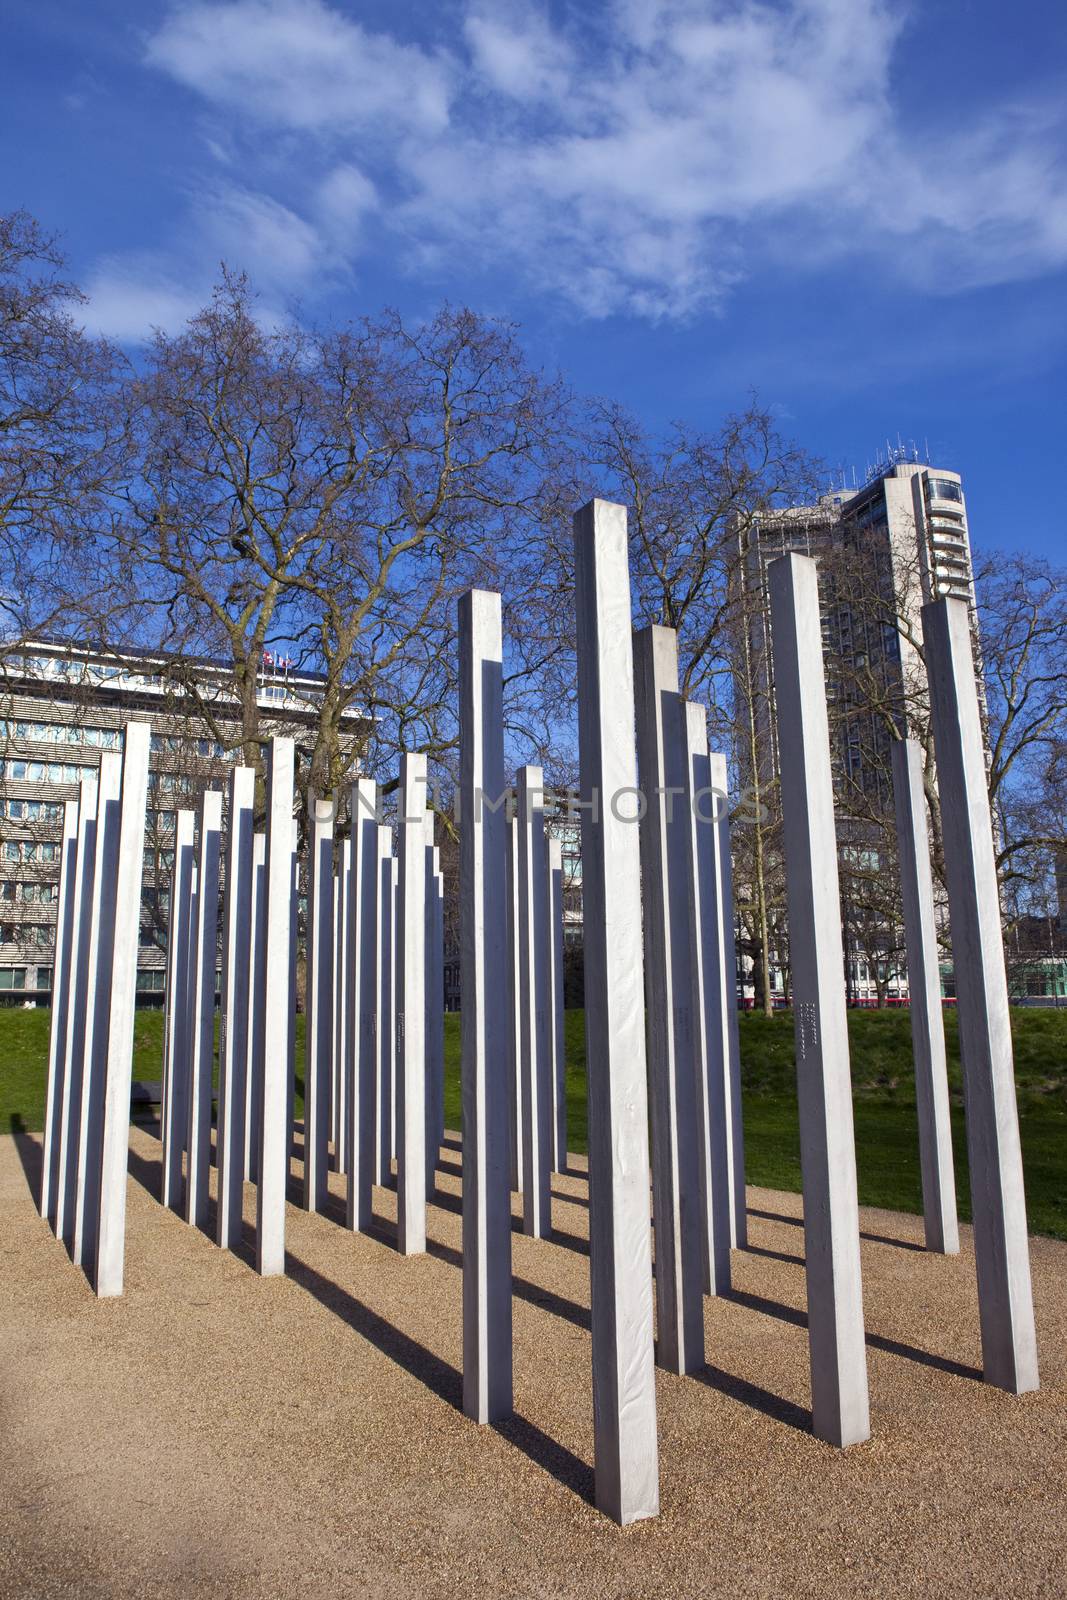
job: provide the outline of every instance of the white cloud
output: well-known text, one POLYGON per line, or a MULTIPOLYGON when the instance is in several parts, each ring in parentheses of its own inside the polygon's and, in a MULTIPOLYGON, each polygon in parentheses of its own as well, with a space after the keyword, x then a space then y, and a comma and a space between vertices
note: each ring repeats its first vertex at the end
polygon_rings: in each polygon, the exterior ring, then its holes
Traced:
POLYGON ((73 316, 90 331, 120 343, 136 343, 148 337, 153 330, 175 331, 196 311, 204 297, 166 276, 165 267, 154 257, 128 257, 120 260, 105 257, 84 287, 88 303, 71 308, 73 316))
POLYGON ((224 260, 230 265, 245 268, 261 283, 269 288, 299 286, 323 263, 319 237, 314 227, 289 207, 266 195, 231 185, 207 193, 200 203, 199 227, 203 238, 202 254, 213 253, 215 261, 224 260))
POLYGON ((574 66, 574 57, 568 42, 554 32, 545 14, 528 6, 514 6, 509 9, 495 2, 489 10, 477 7, 468 14, 464 23, 464 34, 471 51, 471 63, 477 77, 485 88, 522 102, 556 100, 567 91, 574 66))
POLYGON ((593 315, 681 316, 722 302, 738 279, 768 254, 801 267, 846 254, 875 254, 881 266, 938 291, 1030 276, 1067 266, 1067 201, 1063 157, 1067 134, 1060 104, 1033 99, 1025 112, 977 98, 968 118, 945 134, 902 115, 891 72, 906 40, 907 9, 886 0, 612 0, 571 10, 562 23, 533 0, 455 0, 449 53, 367 29, 324 0, 178 0, 147 48, 147 61, 201 96, 230 164, 225 185, 200 184, 193 238, 293 290, 350 267, 365 247, 373 214, 375 248, 391 247, 406 270, 500 269, 593 315))
POLYGON ((428 135, 443 128, 448 118, 448 73, 444 63, 418 48, 369 31, 319 0, 195 0, 175 7, 148 45, 147 61, 220 106, 267 125, 274 123, 304 130, 366 127, 383 121, 393 129, 414 128, 428 135))
POLYGON ((358 167, 350 163, 342 163, 332 169, 318 186, 315 196, 315 208, 324 232, 340 246, 351 247, 360 239, 366 219, 378 208, 379 200, 374 184, 358 167))

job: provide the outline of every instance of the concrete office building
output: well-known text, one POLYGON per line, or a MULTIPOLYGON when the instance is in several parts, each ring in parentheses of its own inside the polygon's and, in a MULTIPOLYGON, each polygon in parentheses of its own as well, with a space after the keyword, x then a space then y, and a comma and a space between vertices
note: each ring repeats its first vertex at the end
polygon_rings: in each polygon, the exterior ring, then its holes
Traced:
MULTIPOLYGON (((960 474, 919 461, 915 451, 894 448, 870 472, 862 487, 832 489, 813 505, 786 508, 738 530, 738 571, 744 586, 744 624, 735 643, 735 691, 743 705, 747 700, 756 734, 755 773, 743 747, 739 751, 740 785, 767 787, 779 778, 779 759, 774 689, 770 663, 770 614, 766 570, 771 561, 789 552, 813 556, 819 565, 821 619, 831 721, 832 758, 841 858, 858 872, 878 873, 877 831, 864 819, 874 812, 892 816, 891 747, 897 729, 904 731, 909 706, 926 703, 925 672, 914 642, 921 639, 921 606, 947 594, 969 602, 977 651, 977 622, 966 507, 960 474)), ((851 998, 870 1002, 876 990, 868 956, 854 947, 846 953, 851 998)), ((908 986, 902 971, 889 978, 889 998, 905 998, 908 986)), ((781 991, 782 975, 776 970, 774 986, 781 991)))
MULTIPOLYGON (((148 721, 152 731, 138 973, 138 1003, 159 1004, 163 999, 165 937, 176 809, 194 806, 205 787, 224 788, 233 761, 241 759, 237 700, 227 668, 212 660, 175 659, 162 654, 97 648, 43 640, 9 648, 0 663, 0 1004, 48 1003, 51 990, 63 801, 76 797, 83 773, 95 773, 103 749, 121 749, 125 722, 148 721)), ((321 675, 297 671, 270 655, 264 657, 256 695, 261 714, 260 739, 283 732, 297 739, 298 759, 310 757, 321 675)), ((365 730, 365 717, 352 710, 342 720, 343 738, 354 746, 365 730)))

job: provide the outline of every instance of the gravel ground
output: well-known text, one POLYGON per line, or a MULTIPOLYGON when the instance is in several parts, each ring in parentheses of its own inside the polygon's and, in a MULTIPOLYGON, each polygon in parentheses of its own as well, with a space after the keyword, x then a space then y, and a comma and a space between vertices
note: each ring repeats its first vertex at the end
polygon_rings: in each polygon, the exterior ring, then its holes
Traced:
POLYGON ((955 1261, 924 1253, 919 1219, 870 1209, 861 1213, 873 1428, 871 1442, 840 1453, 810 1436, 799 1197, 750 1188, 751 1249, 734 1255, 735 1292, 705 1303, 708 1367, 698 1379, 658 1374, 662 1515, 621 1531, 592 1508, 586 1185, 582 1168, 555 1183, 553 1243, 514 1237, 516 1419, 500 1429, 480 1429, 460 1414, 461 1305, 458 1143, 445 1147, 426 1257, 404 1260, 393 1249, 395 1196, 377 1190, 375 1235, 351 1236, 330 1217, 288 1209, 288 1276, 266 1281, 158 1205, 159 1145, 146 1130, 131 1133, 126 1296, 98 1303, 37 1215, 29 1192, 40 1163, 37 1137, 0 1138, 0 1595, 7 1596, 615 1596, 1061 1595, 1067 1593, 1067 1244, 1035 1238, 1032 1247, 1043 1390, 1018 1399, 982 1386, 971 1231, 955 1261))

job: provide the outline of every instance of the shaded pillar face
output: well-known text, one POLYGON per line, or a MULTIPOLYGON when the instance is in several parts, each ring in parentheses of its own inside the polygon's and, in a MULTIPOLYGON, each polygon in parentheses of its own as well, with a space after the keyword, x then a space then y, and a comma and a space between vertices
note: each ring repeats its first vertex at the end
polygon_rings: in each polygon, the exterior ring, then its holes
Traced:
POLYGON ((548 1237, 551 1232, 551 1176, 552 1138, 549 1016, 549 963, 548 872, 543 809, 543 773, 540 767, 524 766, 518 772, 516 812, 518 893, 517 902, 518 1005, 524 1232, 533 1237, 548 1237))
POLYGON ((347 958, 347 999, 346 1106, 348 1121, 346 1144, 348 1168, 347 1221, 349 1228, 364 1230, 370 1225, 372 1214, 372 1188, 375 1173, 376 1087, 378 1068, 377 1010, 378 1000, 378 945, 381 922, 381 880, 376 783, 371 779, 358 779, 351 791, 352 839, 347 958))
POLYGON ((189 1028, 191 1048, 191 1064, 188 1102, 187 1167, 185 1206, 186 1222, 197 1227, 205 1227, 208 1217, 215 1030, 215 990, 218 935, 218 900, 222 813, 222 792, 208 789, 202 799, 196 862, 197 884, 191 958, 189 1028))
POLYGON ((426 758, 423 754, 406 753, 401 760, 401 814, 398 820, 399 854, 396 997, 398 1214, 399 1249, 404 1254, 423 1253, 426 1239, 426 1188, 425 921, 426 870, 425 862, 426 758))
POLYGON ((380 893, 379 903, 378 972, 378 1060, 375 1095, 375 1161, 374 1182, 380 1185, 392 1183, 391 1165, 394 1151, 394 1000, 393 996, 395 961, 393 926, 395 899, 395 862, 392 856, 392 830, 387 824, 379 824, 378 831, 380 893))
POLYGON ((921 752, 913 740, 903 740, 892 744, 892 767, 906 947, 926 1244, 932 1252, 958 1254, 959 1244, 945 1044, 941 999, 940 966, 928 841, 921 752))
POLYGON ((507 818, 505 874, 507 930, 507 964, 506 987, 508 1018, 507 1056, 508 1068, 509 1142, 510 1185, 513 1191, 521 1193, 524 1187, 523 1165, 524 1143, 522 1131, 520 969, 519 946, 519 834, 517 817, 513 814, 507 818))
POLYGON ((111 956, 110 995, 105 1060, 99 1213, 96 1234, 94 1286, 99 1297, 119 1296, 123 1289, 129 1127, 142 876, 151 727, 144 723, 127 723, 124 734, 118 849, 115 871, 115 901, 118 912, 111 956))
POLYGON ((550 1079, 552 1099, 552 1167, 557 1173, 566 1174, 568 1141, 567 1124, 565 1031, 563 983, 564 938, 564 897, 562 845, 560 839, 548 839, 549 906, 549 970, 550 998, 549 1007, 550 1079))
POLYGON ((262 987, 254 999, 263 1020, 257 1179, 257 1270, 264 1276, 284 1273, 285 1213, 291 1129, 288 1113, 291 1017, 290 1013, 293 870, 294 740, 274 737, 267 749, 267 802, 264 887, 264 950, 262 987))
POLYGON ((246 1180, 257 1180, 262 1106, 265 1014, 260 1002, 265 982, 266 928, 266 834, 260 833, 254 836, 251 915, 252 938, 248 953, 249 971, 249 1016, 246 1105, 246 1180))
POLYGON ((734 996, 725 992, 716 848, 718 824, 711 781, 705 707, 688 702, 684 707, 687 750, 687 791, 683 799, 689 848, 690 922, 692 961, 694 1063, 701 1208, 701 1251, 705 1293, 722 1294, 730 1288, 731 1206, 729 1156, 728 1082, 729 1062, 725 1049, 724 1009, 734 996))
POLYGON ((75 896, 70 961, 71 1002, 64 1051, 64 1064, 59 1111, 59 1143, 55 1223, 56 1237, 72 1247, 76 1207, 83 1075, 85 1070, 88 1030, 91 1020, 88 1002, 89 950, 93 913, 93 880, 95 865, 98 795, 98 784, 95 772, 90 780, 81 778, 74 892, 75 896))
POLYGON ((164 1032, 164 1066, 161 1114, 162 1159, 161 1180, 161 1201, 165 1207, 177 1209, 183 1202, 183 1155, 187 1133, 187 1103, 189 1076, 189 962, 194 863, 194 812, 183 808, 176 813, 167 938, 164 1032))
POLYGON ((334 901, 333 846, 334 806, 331 800, 316 799, 310 802, 308 855, 306 938, 306 988, 304 1163, 304 1205, 309 1211, 322 1211, 328 1196, 329 1117, 334 1025, 334 901))
POLYGON ((636 787, 631 609, 624 508, 595 500, 577 514, 574 525, 587 1044, 592 1364, 596 1503, 603 1512, 623 1524, 658 1514, 659 1502, 653 1331, 645 1033, 642 985, 641 910, 638 829, 618 819, 609 798, 636 787))
POLYGON ((229 812, 224 895, 221 1006, 219 1034, 219 1084, 216 1146, 218 1174, 217 1243, 224 1248, 237 1249, 241 1243, 246 1134, 246 1082, 249 1028, 249 972, 248 953, 252 938, 252 904, 255 771, 251 768, 237 765, 231 772, 229 788, 229 812))
POLYGON ((853 1444, 869 1437, 869 1408, 863 1320, 855 1156, 830 755, 816 567, 812 559, 789 554, 768 565, 781 775, 790 949, 792 969, 805 1232, 813 1428, 817 1436, 835 1445, 853 1444))
POLYGON ((460 855, 461 1065, 463 1116, 463 1406, 466 1416, 490 1424, 512 1414, 512 1331, 508 1050, 506 835, 502 692, 502 631, 500 595, 475 590, 464 596, 459 605, 460 692, 460 855))
POLYGON ((64 1084, 66 1037, 71 997, 71 955, 76 904, 77 853, 79 801, 67 801, 64 806, 63 834, 60 849, 60 872, 56 920, 42 1164, 39 1212, 51 1225, 55 1221, 57 1181, 59 1168, 59 1135, 64 1084))
POLYGON ((336 915, 338 938, 335 966, 337 981, 335 1001, 334 1113, 334 1167, 339 1174, 347 1174, 349 1132, 348 1101, 351 1072, 349 1066, 350 949, 351 930, 352 840, 350 836, 341 846, 335 888, 337 900, 336 915))
POLYGON ((83 1039, 83 1068, 81 1073, 72 1256, 91 1275, 94 1266, 99 1205, 104 1083, 110 1008, 110 981, 117 909, 116 888, 120 826, 121 756, 109 751, 101 757, 97 797, 95 852, 92 882, 83 1039))
POLYGON ((656 1247, 657 1359, 664 1368, 682 1374, 703 1366, 703 1273, 700 1228, 700 1187, 697 1128, 697 1078, 694 1059, 693 956, 690 923, 690 843, 685 801, 688 763, 684 709, 678 691, 677 640, 674 630, 652 626, 634 634, 637 740, 642 796, 619 798, 618 807, 641 805, 640 835, 652 1114, 654 1216, 656 1247))
POLYGON ((425 1025, 426 1057, 426 1185, 428 1195, 434 1193, 441 1140, 443 1136, 443 1033, 441 1028, 443 999, 439 977, 438 930, 438 849, 433 844, 433 812, 428 810, 425 861, 426 876, 425 929, 426 972, 425 983, 426 1008, 425 1025))
POLYGON ((720 930, 718 943, 719 985, 724 1002, 721 1019, 723 1035, 722 1044, 728 1137, 727 1144, 730 1202, 730 1242, 735 1249, 747 1246, 747 1218, 742 1100, 737 999, 737 960, 732 873, 728 780, 726 756, 712 751, 709 756, 709 779, 716 812, 715 841, 715 869, 720 930))
POLYGON ((968 610, 964 601, 944 599, 922 608, 940 801, 960 1039, 984 1371, 985 1380, 1016 1394, 1036 1389, 1039 1383, 1008 997, 1003 952, 996 869, 968 610))

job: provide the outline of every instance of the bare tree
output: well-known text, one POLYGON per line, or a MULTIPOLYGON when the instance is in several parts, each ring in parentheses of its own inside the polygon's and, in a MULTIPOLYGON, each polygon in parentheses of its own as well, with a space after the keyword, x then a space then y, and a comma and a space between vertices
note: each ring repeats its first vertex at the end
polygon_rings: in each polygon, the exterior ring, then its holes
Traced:
MULTIPOLYGON (((239 741, 246 761, 257 762, 262 722, 261 673, 265 653, 279 653, 322 674, 306 786, 320 793, 337 790, 355 759, 384 770, 400 746, 447 751, 454 743, 454 602, 464 587, 504 579, 513 592, 529 581, 529 552, 557 476, 553 458, 568 403, 561 385, 529 369, 511 328, 450 307, 413 329, 392 312, 340 331, 262 327, 246 280, 227 275, 206 308, 177 336, 158 335, 143 374, 132 389, 131 424, 137 447, 137 474, 126 494, 122 549, 155 616, 149 627, 173 649, 222 656, 230 665, 240 710, 239 741), (343 718, 354 709, 365 713, 364 734, 355 744, 342 738, 343 718)), ((210 725, 214 709, 207 702, 199 708, 210 725)))
POLYGON ((115 401, 123 365, 115 349, 85 336, 74 316, 82 295, 65 274, 65 262, 57 243, 24 211, 0 216, 0 614, 6 639, 17 640, 62 623, 99 628, 111 587, 101 576, 100 526, 106 521, 107 492, 121 461, 121 416, 115 401))

